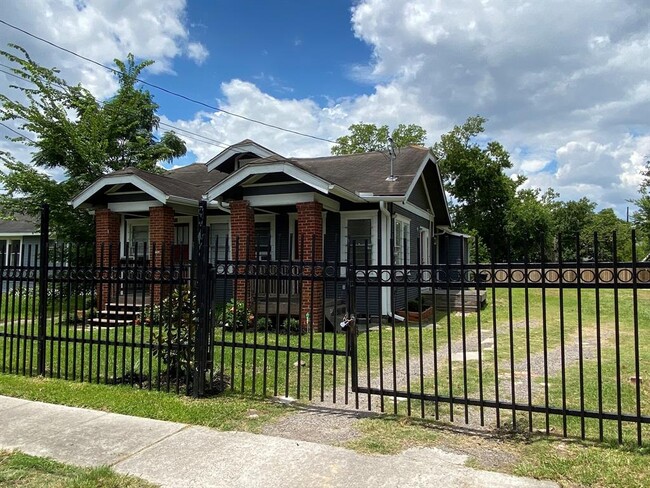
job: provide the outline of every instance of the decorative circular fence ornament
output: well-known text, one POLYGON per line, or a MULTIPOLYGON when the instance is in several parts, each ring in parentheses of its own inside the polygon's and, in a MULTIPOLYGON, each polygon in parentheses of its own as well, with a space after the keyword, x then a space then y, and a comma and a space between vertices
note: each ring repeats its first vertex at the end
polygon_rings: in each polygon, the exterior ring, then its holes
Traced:
POLYGON ((576 271, 571 269, 567 269, 562 271, 562 281, 565 283, 573 283, 575 282, 577 277, 577 273, 576 271))
POLYGON ((595 282, 596 274, 594 270, 590 269, 584 269, 580 271, 580 281, 583 283, 593 283, 595 282))
POLYGON ((598 278, 600 283, 609 283, 613 281, 614 275, 611 269, 600 269, 598 273, 598 278))
POLYGON ((525 272, 519 269, 515 269, 511 271, 510 279, 511 281, 516 283, 520 283, 524 282, 525 278, 525 272))
POLYGON ((494 281, 498 283, 502 283, 507 282, 508 278, 508 272, 505 270, 496 270, 494 273, 494 281))
POLYGON ((550 270, 545 270, 544 275, 545 280, 543 280, 547 283, 555 283, 559 282, 559 274, 557 270, 553 269, 548 269, 550 270))
POLYGON ((623 268, 625 269, 619 269, 617 275, 619 283, 631 283, 633 280, 634 275, 633 274, 631 270, 627 268, 623 268))
POLYGON ((448 281, 447 276, 447 272, 444 270, 437 270, 436 273, 436 282, 439 283, 445 283, 448 281))
POLYGON ((433 274, 430 270, 422 270, 421 275, 421 280, 426 283, 430 283, 432 282, 433 274))
POLYGON ((637 281, 639 282, 646 283, 650 282, 650 270, 646 269, 637 269, 637 281))
POLYGON ((531 283, 540 283, 542 280, 542 274, 539 270, 535 269, 531 270, 529 270, 528 275, 528 282, 531 283))

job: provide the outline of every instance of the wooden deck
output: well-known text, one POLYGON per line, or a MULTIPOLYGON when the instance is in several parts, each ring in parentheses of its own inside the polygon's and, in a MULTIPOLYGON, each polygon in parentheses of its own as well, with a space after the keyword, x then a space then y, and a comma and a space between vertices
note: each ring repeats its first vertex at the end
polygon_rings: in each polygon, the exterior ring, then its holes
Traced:
MULTIPOLYGON (((290 297, 282 296, 269 296, 268 299, 266 297, 258 299, 255 303, 253 312, 260 317, 267 316, 272 317, 279 316, 281 319, 286 317, 299 318, 300 314, 300 296, 294 296, 290 297)), ((332 325, 337 325, 342 319, 346 312, 345 303, 340 300, 337 302, 333 299, 324 299, 325 317, 332 325)))
MULTIPOLYGON (((435 302, 436 310, 476 312, 480 306, 482 310, 487 305, 486 290, 479 290, 477 295, 477 289, 435 289, 435 302)), ((434 297, 430 288, 428 291, 422 291, 423 298, 433 303, 434 297)))

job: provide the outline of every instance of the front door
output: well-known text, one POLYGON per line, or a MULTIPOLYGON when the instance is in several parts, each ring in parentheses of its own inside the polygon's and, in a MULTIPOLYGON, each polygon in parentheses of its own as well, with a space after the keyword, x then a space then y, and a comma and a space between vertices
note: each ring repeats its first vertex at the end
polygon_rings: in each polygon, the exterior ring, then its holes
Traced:
POLYGON ((173 257, 175 263, 188 261, 189 257, 189 243, 190 245, 189 237, 189 223, 175 224, 175 237, 173 257))

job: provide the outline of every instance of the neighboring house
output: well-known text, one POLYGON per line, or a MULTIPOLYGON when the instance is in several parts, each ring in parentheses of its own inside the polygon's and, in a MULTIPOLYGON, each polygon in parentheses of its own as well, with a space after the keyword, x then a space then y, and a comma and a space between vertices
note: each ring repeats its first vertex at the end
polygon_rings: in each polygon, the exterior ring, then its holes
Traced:
POLYGON ((40 235, 37 219, 23 214, 15 214, 12 219, 0 219, 0 266, 33 265, 36 261, 36 251, 37 247, 40 242, 40 235))
MULTIPOLYGON (((173 255, 168 257, 177 261, 191 258, 200 199, 207 200, 210 250, 211 260, 256 258, 280 261, 299 258, 330 261, 356 259, 357 264, 364 265, 367 251, 369 264, 386 263, 403 264, 446 262, 446 256, 431 256, 432 238, 449 230, 450 216, 439 170, 433 155, 427 148, 412 146, 401 148, 394 159, 394 178, 389 178, 391 165, 388 155, 382 152, 313 158, 286 158, 250 140, 245 140, 224 150, 204 164, 194 164, 157 175, 130 167, 107 175, 92 184, 71 201, 72 206, 87 208, 95 213, 97 242, 104 245, 104 263, 138 259, 150 252, 155 244, 172 243, 176 245, 173 255), (355 241, 354 256, 348 255, 348 245, 355 241)), ((391 303, 390 290, 384 290, 381 301, 376 287, 368 298, 370 315, 390 315, 401 303, 391 303)), ((158 264, 159 256, 154 256, 152 261, 158 264)))

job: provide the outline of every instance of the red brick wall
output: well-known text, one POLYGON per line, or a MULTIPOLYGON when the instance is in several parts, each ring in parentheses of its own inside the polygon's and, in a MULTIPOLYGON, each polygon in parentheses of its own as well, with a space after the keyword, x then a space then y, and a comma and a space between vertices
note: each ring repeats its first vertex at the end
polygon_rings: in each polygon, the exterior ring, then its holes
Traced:
MULTIPOLYGON (((303 276, 317 276, 321 271, 318 265, 312 268, 309 264, 312 260, 317 262, 323 260, 323 235, 322 204, 318 202, 297 203, 298 239, 299 246, 298 253, 299 259, 304 260, 303 276)), ((324 327, 323 304, 323 295, 324 289, 322 281, 304 279, 302 286, 301 307, 301 327, 303 331, 311 329, 320 330, 324 327)))
MULTIPOLYGON (((96 264, 101 270, 101 275, 103 280, 110 280, 110 268, 118 266, 120 254, 120 228, 121 222, 120 215, 115 213, 108 209, 98 209, 95 213, 95 230, 96 264)), ((116 284, 112 284, 107 282, 97 286, 97 305, 99 309, 104 309, 106 305, 109 301, 117 296, 118 289, 116 284)))
MULTIPOLYGON (((169 266, 172 260, 172 246, 174 242, 174 212, 173 208, 164 206, 149 207, 149 251, 152 256, 152 263, 155 268, 159 268, 169 266)), ((165 298, 169 291, 168 286, 152 285, 152 292, 153 300, 156 304, 161 298, 165 298)), ((157 272, 155 276, 161 276, 157 272)))
MULTIPOLYGON (((255 246, 254 211, 250 206, 248 201, 242 200, 230 202, 231 218, 231 235, 232 259, 242 261, 255 258, 255 246)), ((235 288, 235 297, 237 301, 244 301, 250 305, 251 299, 251 286, 246 286, 246 280, 238 279, 235 288)), ((245 266, 242 265, 238 267, 238 273, 245 273, 245 266)))

